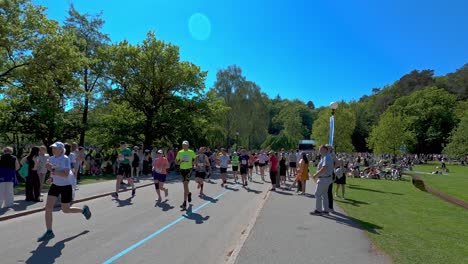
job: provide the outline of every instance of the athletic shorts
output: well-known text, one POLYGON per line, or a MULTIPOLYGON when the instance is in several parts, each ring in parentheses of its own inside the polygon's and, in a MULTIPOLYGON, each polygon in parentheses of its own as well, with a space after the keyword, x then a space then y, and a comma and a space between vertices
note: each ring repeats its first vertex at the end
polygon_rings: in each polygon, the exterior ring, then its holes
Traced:
POLYGON ((60 186, 58 186, 54 184, 52 184, 48 192, 48 195, 51 196, 58 197, 60 194, 61 198, 61 203, 70 203, 72 200, 73 193, 73 189, 72 185, 60 186))
POLYGON ((200 178, 205 179, 206 175, 206 172, 198 172, 197 170, 196 174, 196 178, 200 178))
POLYGON ((220 168, 220 173, 227 173, 227 168, 220 168))
POLYGON ((291 168, 296 168, 296 162, 290 162, 289 165, 291 168))
POLYGON ((261 167, 263 167, 267 164, 263 163, 259 163, 260 168, 261 167))
POLYGON ((130 178, 131 176, 131 169, 130 164, 120 164, 118 172, 118 175, 123 176, 126 178, 130 178))
POLYGON ((166 179, 167 174, 162 174, 155 172, 153 172, 153 179, 163 183, 167 180, 166 179))
POLYGON ((253 165, 249 165, 248 167, 249 169, 253 169, 254 166, 253 165))
POLYGON ((258 167, 259 166, 259 162, 254 162, 255 167, 258 167))
POLYGON ((180 174, 181 172, 182 179, 185 183, 185 181, 190 181, 192 170, 190 169, 180 169, 180 174))
POLYGON ((238 170, 238 166, 233 166, 232 169, 232 171, 237 172, 238 170))
POLYGON ((242 175, 246 175, 247 173, 248 167, 241 166, 240 169, 240 174, 242 175))

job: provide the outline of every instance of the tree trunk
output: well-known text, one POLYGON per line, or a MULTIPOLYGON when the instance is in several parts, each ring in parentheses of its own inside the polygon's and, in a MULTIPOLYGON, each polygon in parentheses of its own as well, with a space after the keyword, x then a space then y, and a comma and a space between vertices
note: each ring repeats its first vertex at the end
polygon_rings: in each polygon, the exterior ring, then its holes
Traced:
POLYGON ((85 98, 84 107, 82 119, 82 127, 80 135, 79 146, 84 146, 85 140, 85 134, 87 130, 88 115, 89 107, 89 98, 87 93, 85 96, 85 98))
POLYGON ((150 149, 152 148, 153 140, 154 142, 153 125, 153 115, 151 114, 149 115, 147 115, 146 118, 144 130, 144 141, 143 143, 145 148, 150 149))

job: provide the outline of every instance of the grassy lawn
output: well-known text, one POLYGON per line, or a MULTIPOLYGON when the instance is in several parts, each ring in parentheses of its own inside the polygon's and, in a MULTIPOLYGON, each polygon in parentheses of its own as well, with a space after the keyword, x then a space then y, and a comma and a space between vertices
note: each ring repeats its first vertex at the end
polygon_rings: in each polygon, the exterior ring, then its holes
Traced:
POLYGON ((347 178, 347 200, 337 199, 337 203, 352 217, 362 224, 369 236, 379 248, 391 256, 394 262, 411 264, 420 263, 430 264, 449 263, 468 263, 468 210, 449 204, 430 194, 421 191, 414 187, 407 176, 406 181, 395 181, 360 179, 347 178))
MULTIPOLYGON (((454 165, 446 165, 449 170, 448 175, 439 175, 419 174, 429 186, 439 191, 463 200, 468 201, 468 194, 467 190, 468 184, 468 166, 454 165)), ((436 166, 440 167, 440 163, 433 163, 427 164, 414 166, 413 171, 418 171, 430 173, 436 170, 436 166)))
MULTIPOLYGON (((102 174, 104 175, 96 176, 91 176, 89 175, 85 176, 81 176, 80 185, 86 184, 90 184, 104 181, 115 180, 116 178, 117 177, 111 174, 102 174)), ((19 183, 19 185, 15 187, 15 195, 22 194, 26 193, 25 192, 25 183, 19 183)), ((49 189, 49 185, 45 184, 43 186, 43 191, 47 191, 49 189)))

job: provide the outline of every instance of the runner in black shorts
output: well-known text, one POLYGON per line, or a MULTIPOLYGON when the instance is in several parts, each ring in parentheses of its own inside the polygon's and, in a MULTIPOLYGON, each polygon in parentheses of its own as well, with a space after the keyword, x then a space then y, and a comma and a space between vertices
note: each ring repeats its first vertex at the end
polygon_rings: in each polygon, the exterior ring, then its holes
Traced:
POLYGON ((119 166, 116 184, 116 191, 113 195, 118 198, 118 194, 123 177, 124 177, 128 180, 128 184, 132 186, 132 196, 134 196, 136 192, 135 186, 132 178, 131 177, 131 166, 132 152, 127 146, 125 142, 120 142, 120 152, 118 156, 119 166))
POLYGON ((207 166, 209 166, 209 160, 206 154, 205 153, 205 148, 201 147, 197 156, 195 159, 196 174, 195 179, 195 180, 198 184, 197 188, 200 189, 200 195, 204 195, 203 190, 204 185, 204 181, 206 177, 207 171, 207 166))
POLYGON ((240 172, 243 185, 246 186, 248 185, 247 180, 247 176, 250 158, 247 154, 246 150, 242 148, 241 152, 241 156, 239 157, 240 167, 240 172))
POLYGON ((189 183, 193 166, 193 161, 196 157, 195 152, 189 149, 189 141, 183 141, 182 145, 183 149, 178 152, 176 157, 176 161, 179 166, 180 164, 180 172, 182 177, 184 190, 184 203, 180 206, 182 210, 187 210, 187 200, 190 204, 192 200, 191 193, 189 190, 189 183))

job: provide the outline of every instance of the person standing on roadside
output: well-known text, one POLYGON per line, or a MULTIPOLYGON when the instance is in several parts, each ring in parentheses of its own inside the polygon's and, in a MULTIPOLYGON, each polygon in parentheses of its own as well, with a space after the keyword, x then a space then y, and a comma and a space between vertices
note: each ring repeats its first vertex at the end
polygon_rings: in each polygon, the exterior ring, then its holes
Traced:
POLYGON ((329 145, 327 145, 328 149, 329 149, 329 153, 333 161, 333 166, 332 181, 329 186, 327 193, 329 204, 329 208, 332 213, 334 211, 333 200, 333 184, 336 179, 335 171, 336 170, 334 169, 339 167, 338 162, 338 160, 335 155, 333 147, 329 145))
POLYGON ((53 156, 49 160, 47 167, 48 171, 51 173, 51 177, 48 179, 48 183, 51 183, 47 198, 45 210, 45 221, 47 230, 42 236, 37 239, 38 242, 47 241, 55 237, 55 236, 52 230, 52 215, 54 206, 58 197, 61 196, 61 208, 64 213, 82 213, 86 219, 89 220, 91 216, 91 212, 88 206, 85 204, 83 208, 71 207, 70 203, 72 200, 73 188, 69 178, 71 166, 70 165, 70 159, 64 155, 65 151, 65 147, 63 143, 57 142, 51 145, 53 156))
POLYGON ((40 202, 40 181, 37 170, 38 166, 39 148, 33 146, 28 156, 22 159, 21 164, 22 165, 26 163, 28 164, 28 175, 25 180, 26 180, 26 189, 25 187, 26 198, 25 200, 29 202, 33 201, 36 202, 40 202))
POLYGON ((183 149, 178 152, 176 158, 176 162, 180 167, 180 172, 182 177, 182 181, 184 190, 184 199, 183 204, 179 207, 183 210, 187 210, 187 200, 190 204, 192 200, 191 193, 189 190, 189 182, 191 177, 193 166, 193 162, 196 157, 195 151, 189 149, 189 142, 185 140, 182 144, 183 149))
POLYGON ((13 206, 14 200, 14 185, 17 184, 16 171, 20 169, 20 165, 17 158, 13 155, 13 148, 9 147, 3 148, 3 155, 0 156, 0 208, 5 207, 9 207, 13 206))
POLYGON ((330 154, 327 146, 323 145, 320 148, 321 159, 318 165, 317 172, 313 176, 314 179, 318 179, 315 192, 316 206, 315 210, 310 214, 315 215, 329 214, 329 209, 328 196, 327 194, 328 188, 332 181, 332 176, 334 168, 333 160, 330 154))
POLYGON ((49 161, 49 155, 47 152, 47 147, 45 146, 41 146, 40 149, 38 160, 38 170, 37 170, 39 178, 40 185, 39 189, 41 193, 43 186, 47 172, 47 168, 46 166, 49 161))

